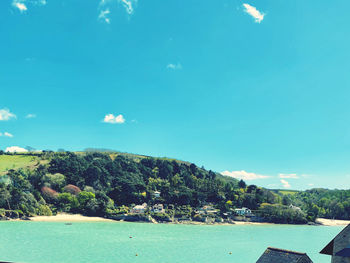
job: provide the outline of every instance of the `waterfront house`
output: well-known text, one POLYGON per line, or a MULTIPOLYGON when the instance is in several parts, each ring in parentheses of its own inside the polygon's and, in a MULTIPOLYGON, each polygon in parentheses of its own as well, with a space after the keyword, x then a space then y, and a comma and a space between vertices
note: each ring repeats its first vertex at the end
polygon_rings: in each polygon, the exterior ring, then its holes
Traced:
POLYGON ((205 215, 203 214, 209 215, 213 215, 217 213, 219 211, 212 206, 213 205, 206 205, 204 206, 198 210, 198 213, 201 215, 205 215))
POLYGON ((143 214, 145 213, 147 208, 147 204, 145 203, 141 205, 137 205, 132 208, 130 212, 130 213, 135 214, 143 214))
POLYGON ((334 263, 349 263, 350 261, 350 224, 347 226, 332 240, 319 252, 322 254, 331 255, 332 257, 331 262, 334 263))
POLYGON ((163 204, 155 204, 152 208, 152 212, 155 213, 165 213, 164 207, 163 204))
POLYGON ((312 263, 312 261, 308 256, 306 253, 297 252, 293 251, 276 248, 270 247, 268 247, 256 263, 312 263))
POLYGON ((155 198, 159 198, 161 193, 162 192, 156 191, 155 192, 154 190, 153 195, 155 198))
POLYGON ((234 209, 234 211, 237 215, 242 216, 248 216, 252 215, 252 211, 249 209, 245 207, 240 208, 234 209))

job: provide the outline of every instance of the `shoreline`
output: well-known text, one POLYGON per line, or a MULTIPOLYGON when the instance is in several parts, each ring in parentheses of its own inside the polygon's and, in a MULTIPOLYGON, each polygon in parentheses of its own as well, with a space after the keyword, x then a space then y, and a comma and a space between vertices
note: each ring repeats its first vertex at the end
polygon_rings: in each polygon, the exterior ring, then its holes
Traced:
MULTIPOLYGON (((38 216, 30 217, 26 220, 15 219, 10 221, 22 221, 45 222, 103 222, 115 222, 113 223, 122 222, 128 222, 121 220, 121 221, 99 217, 94 217, 84 216, 80 214, 72 214, 60 213, 53 216, 38 216)), ((192 221, 183 221, 179 222, 157 222, 160 224, 166 224, 189 225, 247 225, 280 225, 275 223, 263 222, 255 222, 237 221, 233 221, 233 223, 218 223, 220 222, 212 223, 207 223, 192 221)), ((311 226, 345 226, 350 224, 350 220, 339 220, 333 219, 317 218, 314 225, 313 223, 311 226)), ((285 224, 288 225, 294 225, 292 224, 285 224)), ((135 221, 136 223, 139 221, 135 221)))
POLYGON ((59 214, 52 216, 38 216, 30 217, 28 218, 30 219, 25 221, 44 222, 118 222, 118 221, 101 217, 94 217, 84 216, 80 214, 71 214, 59 213, 59 214))

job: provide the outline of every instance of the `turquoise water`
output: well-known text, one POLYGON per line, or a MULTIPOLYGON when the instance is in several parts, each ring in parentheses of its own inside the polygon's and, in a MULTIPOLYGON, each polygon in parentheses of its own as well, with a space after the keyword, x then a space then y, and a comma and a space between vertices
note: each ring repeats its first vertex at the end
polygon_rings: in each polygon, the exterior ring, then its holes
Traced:
POLYGON ((189 263, 194 262, 209 263, 254 263, 264 251, 267 246, 271 246, 304 252, 308 254, 315 263, 330 263, 330 257, 317 253, 344 227, 304 226, 282 225, 241 225, 223 226, 152 224, 115 222, 77 223, 68 226, 63 223, 43 222, 0 222, 0 260, 28 263, 65 263, 94 262, 105 263, 120 262, 124 263, 133 262, 162 262, 171 263, 184 262, 189 263))

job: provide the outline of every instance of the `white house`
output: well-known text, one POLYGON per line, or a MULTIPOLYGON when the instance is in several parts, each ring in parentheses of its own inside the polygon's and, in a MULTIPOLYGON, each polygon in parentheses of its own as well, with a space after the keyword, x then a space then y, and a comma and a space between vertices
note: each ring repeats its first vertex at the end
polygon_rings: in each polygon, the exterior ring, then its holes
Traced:
POLYGON ((152 208, 152 212, 157 213, 163 213, 165 212, 163 204, 155 204, 152 208))
POLYGON ((204 206, 198 210, 198 213, 203 215, 204 214, 214 214, 218 212, 217 208, 216 210, 212 205, 206 205, 204 206))
POLYGON ((292 204, 288 207, 294 210, 302 211, 301 210, 301 208, 297 206, 295 206, 292 204))
POLYGON ((130 213, 135 214, 141 214, 145 213, 147 208, 147 204, 145 203, 141 205, 137 205, 132 208, 130 212, 130 213))
POLYGON ((252 214, 251 210, 247 208, 243 207, 241 208, 239 208, 234 210, 236 214, 241 216, 245 216, 249 215, 248 216, 252 214))
POLYGON ((161 193, 162 192, 156 191, 155 192, 154 190, 153 195, 155 198, 159 198, 161 193))

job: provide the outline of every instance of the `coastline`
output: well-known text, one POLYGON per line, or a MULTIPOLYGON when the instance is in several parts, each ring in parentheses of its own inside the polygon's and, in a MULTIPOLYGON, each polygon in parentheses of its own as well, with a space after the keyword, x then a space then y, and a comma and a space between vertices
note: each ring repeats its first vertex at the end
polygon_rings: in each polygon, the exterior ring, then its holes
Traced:
POLYGON ((321 218, 317 218, 315 222, 317 224, 325 226, 345 226, 350 224, 350 220, 345 220, 329 219, 321 218))
POLYGON ((100 217, 94 217, 84 216, 80 214, 73 214, 59 213, 59 214, 52 216, 39 216, 29 217, 29 221, 42 222, 119 222, 114 220, 100 217))
MULTIPOLYGON (((123 220, 117 220, 109 219, 101 217, 96 217, 84 216, 80 214, 74 214, 60 213, 53 216, 39 216, 29 217, 28 220, 14 219, 9 219, 12 221, 22 221, 45 222, 105 222, 128 222, 123 220)), ((183 221, 177 222, 154 222, 161 224, 196 225, 227 225, 225 226, 232 225, 278 225, 274 223, 264 222, 258 222, 236 221, 232 221, 232 223, 221 222, 209 223, 200 222, 194 221, 183 221)), ((346 226, 350 224, 350 220, 341 220, 333 219, 317 218, 314 224, 311 224, 311 226, 346 226)), ((141 222, 146 223, 143 221, 134 221, 137 222, 141 222)))

